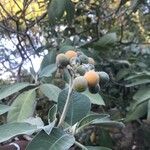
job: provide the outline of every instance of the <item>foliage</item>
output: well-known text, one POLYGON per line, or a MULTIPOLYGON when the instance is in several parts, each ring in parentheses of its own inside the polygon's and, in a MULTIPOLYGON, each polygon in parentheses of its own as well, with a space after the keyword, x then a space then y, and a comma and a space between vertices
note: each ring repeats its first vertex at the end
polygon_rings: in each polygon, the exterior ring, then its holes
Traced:
MULTIPOLYGON (((0 81, 0 115, 2 116, 0 129, 2 134, 0 137, 0 142, 7 143, 12 142, 15 136, 19 138, 25 134, 33 140, 27 145, 27 150, 44 148, 45 149, 68 149, 72 148, 93 149, 130 149, 130 145, 124 144, 125 140, 122 138, 115 138, 116 134, 124 132, 123 130, 128 129, 128 124, 136 123, 142 130, 144 141, 150 136, 150 131, 148 127, 150 116, 150 69, 149 24, 148 26, 150 8, 150 4, 148 0, 140 1, 136 0, 130 1, 108 0, 104 1, 94 0, 83 1, 79 0, 48 0, 28 1, 2 0, 0 3, 0 34, 1 38, 0 45, 0 74, 7 72, 11 73, 10 81, 0 81), (81 75, 75 71, 81 62, 85 70, 105 71, 109 74, 110 82, 104 83, 99 79, 100 90, 96 91, 96 94, 92 94, 89 89, 89 85, 85 85, 86 91, 79 93, 72 88, 74 78, 81 75), (65 54, 68 50, 72 50, 87 57, 92 57, 95 62, 95 66, 91 69, 91 65, 82 63, 78 56, 68 61, 68 65, 63 66, 59 64, 56 58, 61 53, 65 54), (43 59, 39 67, 39 71, 35 70, 34 60, 33 57, 38 57, 43 59), (30 70, 26 71, 23 67, 27 64, 30 65, 30 70), (120 145, 118 146, 118 140, 120 145)), ((150 147, 150 145, 146 144, 144 148, 145 149, 150 147)), ((127 139, 131 141, 136 141, 136 139, 127 139)), ((94 85, 91 90, 95 89, 96 85, 94 85)))

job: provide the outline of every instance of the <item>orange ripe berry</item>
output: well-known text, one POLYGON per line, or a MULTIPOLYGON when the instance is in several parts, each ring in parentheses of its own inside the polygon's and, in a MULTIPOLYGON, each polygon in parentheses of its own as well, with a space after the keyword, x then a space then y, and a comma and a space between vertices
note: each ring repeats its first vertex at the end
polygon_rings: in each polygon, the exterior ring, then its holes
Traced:
POLYGON ((75 51, 71 50, 68 51, 64 54, 66 55, 68 59, 70 59, 77 56, 77 53, 75 51))
POLYGON ((86 72, 84 76, 88 83, 89 87, 93 87, 97 84, 99 83, 99 77, 98 73, 93 70, 89 70, 91 71, 86 72))

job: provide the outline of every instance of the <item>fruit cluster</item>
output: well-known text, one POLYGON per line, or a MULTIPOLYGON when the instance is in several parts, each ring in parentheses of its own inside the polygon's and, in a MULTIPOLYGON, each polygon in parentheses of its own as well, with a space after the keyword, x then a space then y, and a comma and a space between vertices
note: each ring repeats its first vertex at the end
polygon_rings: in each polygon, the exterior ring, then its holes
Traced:
POLYGON ((89 57, 87 57, 84 53, 77 51, 70 50, 65 53, 66 54, 62 53, 58 54, 56 58, 56 63, 58 67, 63 69, 67 67, 69 65, 72 69, 74 71, 75 77, 73 81, 73 89, 77 91, 78 92, 82 92, 86 90, 88 88, 91 93, 95 94, 99 92, 100 90, 100 85, 102 84, 106 84, 109 80, 109 76, 106 72, 100 71, 102 72, 96 72, 95 69, 95 62, 93 58, 89 57))

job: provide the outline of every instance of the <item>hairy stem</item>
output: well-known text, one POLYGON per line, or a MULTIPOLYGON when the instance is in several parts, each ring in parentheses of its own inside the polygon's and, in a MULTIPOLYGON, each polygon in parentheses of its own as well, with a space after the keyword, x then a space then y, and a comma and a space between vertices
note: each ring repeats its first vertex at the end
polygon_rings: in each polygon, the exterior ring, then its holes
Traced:
POLYGON ((88 150, 85 146, 80 143, 76 141, 75 140, 75 145, 76 145, 83 150, 88 150))
POLYGON ((58 124, 58 127, 60 127, 63 123, 65 119, 69 106, 70 102, 70 98, 72 91, 73 87, 72 86, 72 80, 74 79, 70 78, 69 87, 69 89, 66 102, 61 116, 58 124))

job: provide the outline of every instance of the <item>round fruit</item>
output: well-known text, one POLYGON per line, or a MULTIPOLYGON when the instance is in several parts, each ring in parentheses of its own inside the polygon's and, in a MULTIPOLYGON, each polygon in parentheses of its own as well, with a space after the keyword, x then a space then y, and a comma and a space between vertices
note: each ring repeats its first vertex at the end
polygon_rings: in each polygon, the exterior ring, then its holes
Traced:
POLYGON ((80 77, 76 77, 73 82, 73 89, 77 91, 78 92, 82 92, 86 90, 88 85, 86 79, 82 76, 78 76, 80 77))
POLYGON ((93 70, 89 70, 91 71, 86 72, 84 76, 88 83, 89 88, 90 87, 93 87, 99 83, 99 77, 98 73, 93 70))
POLYGON ((77 56, 77 53, 75 51, 71 50, 68 51, 64 54, 66 55, 68 59, 70 59, 77 56))
POLYGON ((87 56, 83 54, 84 55, 79 55, 79 59, 81 60, 81 63, 86 64, 88 63, 88 57, 87 56))
POLYGON ((94 65, 95 65, 95 62, 93 58, 89 57, 88 58, 88 63, 94 65))
POLYGON ((98 83, 97 85, 93 87, 89 87, 89 91, 93 94, 95 94, 99 92, 100 91, 100 87, 98 83))
POLYGON ((87 69, 82 65, 80 65, 77 69, 77 71, 75 71, 81 75, 84 75, 86 73, 87 69))
POLYGON ((102 71, 97 73, 100 75, 99 76, 101 80, 100 79, 100 83, 104 84, 108 82, 110 80, 109 76, 106 72, 102 71))
POLYGON ((57 55, 56 58, 56 65, 57 63, 58 67, 62 67, 62 68, 67 66, 69 63, 69 61, 65 54, 61 53, 57 55))

